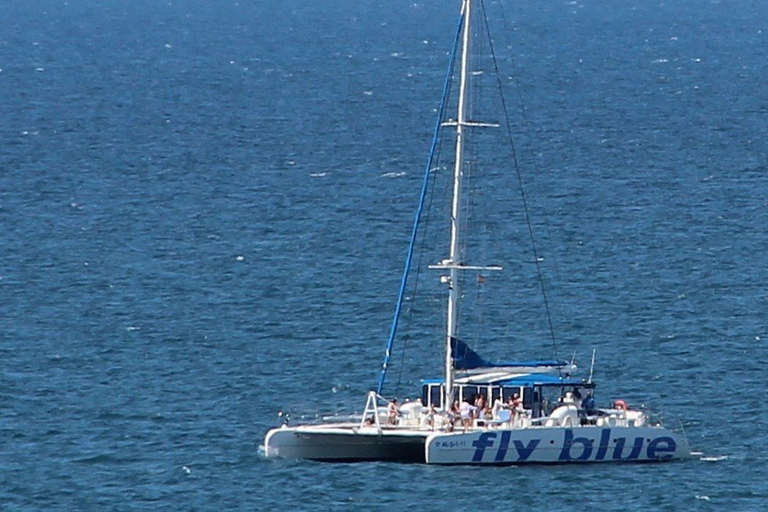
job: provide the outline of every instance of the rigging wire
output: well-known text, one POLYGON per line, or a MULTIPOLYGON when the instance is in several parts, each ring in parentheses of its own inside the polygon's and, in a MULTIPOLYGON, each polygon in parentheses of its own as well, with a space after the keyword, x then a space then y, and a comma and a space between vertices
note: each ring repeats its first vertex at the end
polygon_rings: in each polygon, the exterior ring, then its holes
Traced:
MULTIPOLYGON (((487 30, 488 38, 488 42, 501 98, 502 109, 504 113, 506 130, 512 152, 512 157, 517 177, 529 235, 539 282, 541 287, 548 325, 555 358, 559 359, 557 344, 548 297, 542 271, 539 257, 529 209, 527 195, 525 190, 517 154, 517 150, 512 136, 511 123, 507 106, 502 87, 501 78, 492 39, 491 39, 489 30, 487 30)), ((486 27, 489 27, 488 19, 484 0, 480 0, 481 9, 484 21, 486 27)))
MULTIPOLYGON (((395 396, 399 396, 399 392, 402 379, 403 371, 405 367, 405 357, 408 345, 408 342, 411 338, 410 333, 410 329, 414 313, 414 304, 418 304, 417 296, 421 271, 424 267, 422 263, 426 252, 426 241, 429 231, 429 227, 431 216, 431 210, 434 203, 433 199, 435 194, 436 184, 438 180, 436 178, 431 180, 431 188, 428 194, 429 200, 426 201, 426 210, 422 215, 421 226, 422 224, 420 247, 418 259, 415 272, 414 281, 412 286, 411 305, 408 309, 408 315, 405 323, 403 339, 403 346, 400 356, 400 362, 397 381, 395 388, 395 396)), ((431 172, 439 172, 442 153, 443 139, 442 137, 435 150, 434 164, 431 172)), ((445 104, 449 104, 452 90, 449 89, 445 104)))
POLYGON ((419 223, 423 210, 435 151, 439 138, 440 129, 446 106, 446 100, 450 86, 456 54, 465 18, 463 13, 459 20, 453 47, 443 89, 443 93, 434 130, 433 138, 426 168, 418 207, 414 219, 410 241, 396 307, 392 323, 377 390, 377 394, 381 395, 383 388, 401 311, 416 240, 418 232, 419 223))
MULTIPOLYGON (((471 135, 466 138, 467 149, 466 153, 471 155, 467 176, 467 189, 466 228, 465 233, 474 232, 481 228, 488 227, 483 221, 484 217, 479 222, 475 214, 477 202, 469 199, 484 195, 481 187, 475 188, 473 193, 474 184, 480 176, 487 175, 491 165, 487 162, 481 162, 479 156, 481 152, 480 148, 488 144, 482 138, 471 135), (470 223, 474 224, 475 228, 470 230, 470 223)), ((481 99, 485 97, 485 81, 484 76, 485 60, 480 61, 487 52, 484 38, 477 35, 474 39, 472 52, 475 57, 472 62, 477 63, 471 71, 471 78, 473 85, 470 106, 470 119, 483 123, 484 117, 487 113, 481 108, 484 103, 481 99)), ((479 272, 475 279, 477 285, 473 287, 475 291, 473 300, 469 302, 465 309, 469 310, 465 317, 472 316, 472 323, 475 327, 473 334, 473 347, 479 348, 482 341, 481 333, 486 332, 484 314, 486 303, 485 287, 481 286, 483 277, 479 272)), ((480 261, 485 261, 484 255, 486 247, 484 243, 480 247, 480 261)), ((478 19, 475 23, 482 28, 482 21, 478 19)), ((469 283, 469 275, 464 280, 469 283)), ((479 239, 485 241, 485 236, 479 239)), ((474 131, 469 134, 479 133, 474 131)))
MULTIPOLYGON (((522 89, 518 74, 513 74, 511 78, 514 82, 515 87, 513 89, 516 93, 521 112, 522 124, 526 129, 531 127, 527 114, 528 111, 523 100, 522 89)), ((500 10, 503 27, 503 34, 507 35, 514 31, 510 27, 505 10, 505 5, 503 0, 500 3, 501 8, 500 10)), ((557 257, 549 261, 553 266, 556 278, 556 282, 562 282, 560 266, 557 257)), ((510 58, 513 69, 518 67, 515 61, 515 56, 513 52, 510 52, 510 58)), ((566 323, 570 322, 568 310, 567 309, 561 312, 565 319, 566 323)), ((546 222, 543 227, 549 236, 551 232, 546 222)))

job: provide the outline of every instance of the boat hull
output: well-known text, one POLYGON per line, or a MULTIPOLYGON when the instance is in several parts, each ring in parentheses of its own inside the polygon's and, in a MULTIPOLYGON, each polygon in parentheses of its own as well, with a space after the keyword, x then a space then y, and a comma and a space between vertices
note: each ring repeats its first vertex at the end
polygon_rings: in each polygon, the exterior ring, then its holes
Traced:
POLYGON ((410 462, 425 463, 425 441, 430 432, 414 430, 394 429, 385 429, 380 432, 375 428, 360 428, 350 425, 336 425, 334 426, 312 426, 286 427, 269 430, 265 440, 264 452, 267 457, 275 457, 312 460, 330 462, 352 462, 375 461, 410 462))
POLYGON ((687 439, 682 435, 661 427, 608 427, 585 426, 581 427, 534 427, 522 429, 495 429, 462 433, 436 433, 429 436, 425 445, 425 462, 432 464, 506 465, 596 462, 637 462, 666 461, 689 458, 691 454, 687 439))

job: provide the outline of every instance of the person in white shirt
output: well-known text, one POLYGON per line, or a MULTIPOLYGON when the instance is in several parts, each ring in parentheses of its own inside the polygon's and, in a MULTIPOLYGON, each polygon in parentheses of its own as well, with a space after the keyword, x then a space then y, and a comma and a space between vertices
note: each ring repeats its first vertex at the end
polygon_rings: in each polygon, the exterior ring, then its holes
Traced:
POLYGON ((465 433, 467 428, 471 426, 472 421, 476 416, 477 407, 472 404, 470 399, 468 398, 460 405, 460 414, 464 428, 465 433))

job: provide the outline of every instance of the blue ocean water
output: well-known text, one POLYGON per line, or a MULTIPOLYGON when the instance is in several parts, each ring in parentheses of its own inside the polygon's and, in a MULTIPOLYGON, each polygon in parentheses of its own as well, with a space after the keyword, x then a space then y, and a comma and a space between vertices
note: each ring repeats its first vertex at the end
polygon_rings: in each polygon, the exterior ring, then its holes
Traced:
MULTIPOLYGON (((458 9, 458 1, 211 2, 6 0, 0 40, 0 354, 0 503, 2 510, 353 510, 411 506, 424 510, 578 507, 665 510, 763 510, 768 504, 768 416, 761 400, 766 388, 768 283, 768 93, 762 83, 768 71, 768 9, 763 1, 581 2, 506 2, 493 20, 504 28, 497 43, 514 74, 516 100, 527 121, 516 133, 561 351, 576 354, 584 367, 596 347, 599 397, 647 404, 682 422, 701 460, 666 465, 515 468, 449 468, 385 464, 332 465, 262 458, 257 450, 282 409, 299 416, 345 411, 376 384, 458 9)), ((549 344, 516 327, 523 305, 501 320, 509 337, 483 347, 500 356, 551 356, 549 344)), ((421 356, 438 354, 439 325, 411 343, 418 374, 403 376, 403 389, 440 370, 421 356)), ((518 201, 512 190, 500 202, 518 201)))

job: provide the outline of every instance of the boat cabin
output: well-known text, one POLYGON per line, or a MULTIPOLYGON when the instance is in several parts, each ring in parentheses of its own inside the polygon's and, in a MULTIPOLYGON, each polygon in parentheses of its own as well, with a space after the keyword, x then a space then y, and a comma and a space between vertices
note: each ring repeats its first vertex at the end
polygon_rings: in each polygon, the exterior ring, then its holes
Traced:
MULTIPOLYGON (((578 379, 548 374, 533 373, 531 374, 506 375, 477 382, 473 377, 457 378, 454 382, 454 400, 460 402, 482 394, 487 398, 489 404, 493 404, 496 399, 500 397, 505 404, 509 398, 516 394, 521 398, 523 409, 531 411, 531 418, 547 416, 554 408, 570 400, 579 401, 592 392, 596 384, 578 379)), ((422 403, 427 407, 433 406, 440 410, 445 410, 444 397, 444 381, 440 379, 422 379, 422 403)))

